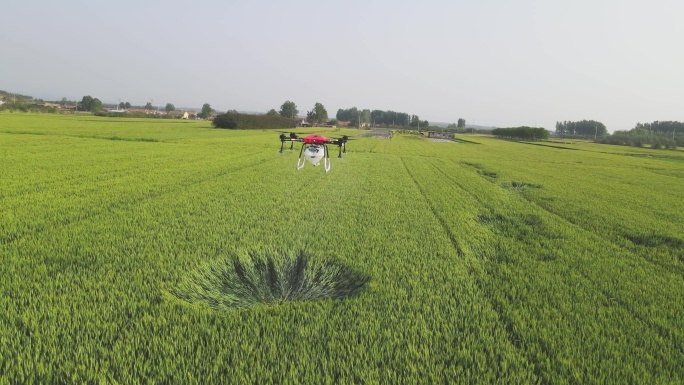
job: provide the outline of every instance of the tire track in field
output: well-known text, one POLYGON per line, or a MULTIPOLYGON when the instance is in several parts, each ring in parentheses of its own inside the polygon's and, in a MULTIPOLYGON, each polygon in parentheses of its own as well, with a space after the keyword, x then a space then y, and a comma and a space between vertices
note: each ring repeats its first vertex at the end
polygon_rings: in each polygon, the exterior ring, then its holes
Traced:
MULTIPOLYGON (((519 194, 519 196, 529 203, 554 217, 559 218, 563 221, 573 226, 590 234, 597 234, 597 231, 581 224, 574 217, 563 215, 550 210, 546 206, 539 202, 530 198, 524 194, 519 194)), ((663 273, 671 273, 673 266, 680 275, 684 278, 684 266, 678 266, 651 259, 639 258, 660 268, 663 273)), ((612 245, 617 248, 631 254, 635 254, 635 251, 621 244, 615 239, 600 237, 600 239, 611 244, 612 245)), ((495 186, 500 187, 494 180, 480 173, 479 176, 488 182, 495 186)), ((443 173, 446 177, 450 178, 453 182, 458 184, 459 183, 448 175, 443 173)), ((617 239, 626 239, 624 234, 617 239)), ((470 194, 473 196, 477 199, 477 195, 470 194)), ((458 164, 452 161, 456 166, 460 166, 458 164)), ((478 199, 482 204, 486 203, 478 199)), ((683 261, 682 257, 678 258, 683 261)), ((475 168, 479 170, 476 166, 475 168)))
MULTIPOLYGON (((486 283, 481 277, 481 273, 479 273, 470 267, 469 272, 479 290, 485 294, 483 297, 486 298, 491 307, 496 313, 498 318, 504 326, 511 342, 518 350, 524 352, 524 357, 530 362, 535 364, 533 366, 535 375, 540 379, 544 379, 548 381, 548 377, 544 375, 536 364, 539 360, 539 357, 535 357, 529 350, 524 347, 522 342, 527 340, 525 337, 516 331, 514 320, 511 318, 503 308, 501 303, 490 299, 496 297, 494 291, 489 288, 486 283)), ((445 179, 450 181, 455 184, 458 188, 466 193, 483 207, 490 210, 484 197, 480 197, 439 167, 431 162, 429 162, 431 166, 441 174, 445 179)), ((546 358, 551 359, 556 355, 549 351, 545 344, 537 343, 537 345, 546 358)), ((483 274, 489 274, 485 269, 483 274)))
POLYGON ((0 246, 8 246, 21 240, 33 235, 38 235, 46 231, 46 229, 54 229, 63 228, 73 224, 78 223, 95 218, 112 212, 117 209, 124 207, 132 206, 144 201, 158 198, 165 195, 173 193, 186 188, 228 175, 233 172, 237 172, 249 168, 256 167, 260 165, 275 161, 275 158, 266 158, 258 161, 222 171, 209 177, 193 180, 188 183, 182 183, 174 185, 174 187, 163 189, 159 191, 131 200, 119 200, 103 207, 98 211, 91 214, 77 217, 73 216, 57 223, 50 223, 37 226, 32 230, 17 234, 13 237, 7 236, 0 239, 0 246))
MULTIPOLYGON (((533 373, 539 381, 546 378, 540 370, 538 366, 534 364, 537 360, 529 354, 521 342, 525 340, 519 333, 517 333, 510 318, 504 316, 503 312, 499 305, 493 302, 489 290, 485 289, 478 275, 473 271, 473 267, 466 264, 467 273, 472 279, 479 291, 486 295, 482 295, 482 299, 494 312, 503 325, 508 341, 531 365, 533 373)), ((433 214, 437 219, 443 230, 456 250, 459 257, 464 257, 465 254, 454 234, 448 226, 445 221, 438 213, 434 206, 428 198, 425 191, 409 169, 405 162, 403 157, 400 158, 407 173, 413 181, 433 214)), ((431 163, 428 164, 433 167, 440 169, 431 163)), ((458 185, 460 189, 465 191, 462 186, 458 185)))
MULTIPOLYGON (((684 351, 684 343, 678 335, 671 332, 671 330, 647 317, 640 312, 638 306, 626 301, 619 296, 607 290, 583 271, 581 274, 587 281, 591 283, 593 288, 600 292, 608 302, 615 303, 624 309, 643 324, 648 326, 666 340, 672 341, 676 350, 680 351, 684 351)), ((601 240, 610 244, 620 250, 624 250, 626 254, 633 255, 635 260, 644 261, 650 264, 661 273, 666 274, 673 273, 662 263, 640 257, 627 248, 618 244, 614 241, 606 238, 600 237, 601 240)), ((532 205, 546 212, 553 217, 558 218, 562 221, 570 224, 582 230, 590 235, 595 235, 595 232, 569 220, 568 218, 553 212, 524 196, 523 199, 532 205)), ((682 274, 679 268, 677 273, 682 274)))
MULTIPOLYGON (((673 269, 678 273, 680 277, 684 278, 684 264, 669 263, 655 259, 638 256, 637 251, 630 248, 629 244, 625 245, 620 244, 617 239, 600 236, 600 239, 625 252, 633 255, 642 261, 644 261, 652 265, 660 270, 664 273, 672 273, 673 269)), ((571 217, 552 211, 544 205, 522 194, 521 193, 522 198, 530 204, 538 208, 554 217, 558 218, 590 234, 598 234, 597 230, 586 227, 571 217)), ((633 243, 627 236, 625 233, 616 233, 618 237, 633 243)), ((679 260, 684 263, 684 258, 680 256, 679 260)))
POLYGON ((458 241, 455 236, 451 231, 444 220, 437 212, 435 208, 428 198, 426 193, 422 187, 414 176, 410 171, 405 162, 403 157, 400 157, 403 165, 407 173, 411 178, 414 183, 427 203, 434 217, 436 218, 451 242, 452 246, 456 251, 459 257, 464 257, 464 252, 460 246, 458 241))
MULTIPOLYGON (((600 285, 583 270, 580 274, 591 287, 602 295, 606 303, 614 303, 622 308, 639 322, 648 327, 664 339, 672 342, 676 350, 680 351, 684 351, 684 344, 679 336, 666 327, 655 322, 639 312, 637 306, 631 304, 605 289, 602 285, 600 285)), ((540 206, 535 202, 530 200, 526 197, 522 196, 525 201, 537 207, 563 222, 568 224, 590 235, 595 233, 571 221, 540 206)), ((458 186, 461 190, 465 191, 472 197, 485 207, 487 207, 484 198, 480 197, 464 187, 459 181, 432 163, 430 164, 441 173, 446 178, 458 186)), ((599 238, 609 243, 620 250, 624 250, 624 248, 610 240, 599 238)), ((496 182, 488 181, 496 186, 496 182)), ((671 273, 664 269, 663 273, 671 273)), ((660 268, 660 265, 654 264, 660 268)), ((628 249, 626 252, 631 253, 628 249)), ((477 280, 479 288, 479 280, 477 280)), ((479 175, 483 178, 486 177, 479 175)))
MULTIPOLYGON (((571 217, 554 212, 538 202, 522 194, 520 194, 523 199, 531 205, 537 208, 553 217, 558 218, 562 221, 582 230, 591 235, 595 235, 605 242, 620 250, 633 256, 640 261, 646 262, 652 265, 663 273, 673 273, 673 267, 679 275, 684 279, 684 265, 679 266, 662 261, 639 256, 636 250, 631 249, 628 245, 626 246, 618 243, 617 239, 598 236, 597 230, 586 227, 576 221, 571 217)), ((621 237, 617 238, 628 239, 623 233, 621 237)), ((684 261, 681 257, 678 259, 684 261)), ((673 250, 676 246, 672 246, 673 250)), ((628 241, 633 243, 631 240, 628 241)))

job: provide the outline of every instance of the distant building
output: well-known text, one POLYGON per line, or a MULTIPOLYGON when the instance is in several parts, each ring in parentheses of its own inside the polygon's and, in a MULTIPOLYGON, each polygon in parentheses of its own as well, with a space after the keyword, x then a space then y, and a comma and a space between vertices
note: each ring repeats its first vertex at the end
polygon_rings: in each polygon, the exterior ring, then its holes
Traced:
POLYGON ((307 122, 302 118, 296 118, 294 119, 297 126, 298 127, 311 127, 312 125, 312 124, 307 122))
POLYGON ((427 133, 429 138, 442 139, 454 139, 455 135, 454 133, 448 132, 435 132, 431 131, 427 133))

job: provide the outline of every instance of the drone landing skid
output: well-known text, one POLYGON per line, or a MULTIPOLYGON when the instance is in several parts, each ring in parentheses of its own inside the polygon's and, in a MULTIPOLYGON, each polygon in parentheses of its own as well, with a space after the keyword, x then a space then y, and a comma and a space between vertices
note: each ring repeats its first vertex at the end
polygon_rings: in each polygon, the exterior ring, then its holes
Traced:
POLYGON ((297 170, 302 169, 308 160, 313 166, 318 166, 321 160, 323 160, 324 166, 324 171, 327 172, 330 170, 331 162, 330 163, 328 148, 326 144, 315 144, 303 143, 297 163, 297 170))

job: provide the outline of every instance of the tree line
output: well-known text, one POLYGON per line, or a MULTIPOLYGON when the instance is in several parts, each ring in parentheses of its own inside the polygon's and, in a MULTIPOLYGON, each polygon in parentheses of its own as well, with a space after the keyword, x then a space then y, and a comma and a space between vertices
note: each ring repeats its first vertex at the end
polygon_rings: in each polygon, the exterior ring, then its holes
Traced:
POLYGON ((349 121, 351 125, 357 126, 363 123, 371 124, 374 126, 381 126, 388 127, 392 126, 407 127, 423 127, 427 128, 429 124, 428 120, 421 121, 419 116, 401 112, 397 112, 390 110, 385 111, 381 110, 372 110, 366 109, 360 110, 356 107, 352 107, 347 109, 338 109, 336 117, 339 121, 349 121))
MULTIPOLYGON (((430 123, 426 120, 420 120, 418 116, 400 112, 379 110, 361 109, 354 107, 343 109, 338 109, 334 119, 330 119, 327 111, 322 103, 317 102, 311 110, 306 112, 306 121, 313 124, 319 124, 323 123, 334 124, 338 121, 350 122, 349 126, 358 126, 365 123, 373 126, 398 127, 428 127, 430 123)), ((293 119, 297 117, 300 112, 294 102, 288 100, 283 103, 278 111, 274 109, 269 110, 265 115, 274 116, 279 115, 279 116, 293 119)))
POLYGON ((602 136, 607 134, 606 126, 603 123, 592 120, 584 120, 580 121, 565 121, 556 123, 556 134, 562 136, 602 136))
POLYGON ((684 133, 684 123, 677 121, 655 121, 651 123, 637 123, 633 130, 640 130, 656 132, 663 133, 684 133))
POLYGON ((543 128, 530 127, 526 126, 520 126, 522 127, 501 128, 497 128, 491 131, 492 135, 502 138, 513 139, 536 140, 543 140, 548 139, 549 134, 547 130, 543 128))
POLYGON ((294 119, 287 117, 269 114, 261 115, 239 113, 236 111, 230 111, 223 114, 220 114, 214 117, 212 124, 215 128, 230 129, 287 129, 296 127, 296 123, 294 119))
POLYGON ((655 121, 651 123, 637 123, 633 129, 629 130, 619 130, 610 135, 600 138, 597 142, 605 144, 624 145, 638 147, 648 146, 655 149, 674 149, 684 146, 684 123, 676 121, 655 121))
POLYGON ((447 128, 452 129, 465 128, 465 124, 466 122, 463 118, 459 118, 457 124, 453 123, 448 125, 447 128))

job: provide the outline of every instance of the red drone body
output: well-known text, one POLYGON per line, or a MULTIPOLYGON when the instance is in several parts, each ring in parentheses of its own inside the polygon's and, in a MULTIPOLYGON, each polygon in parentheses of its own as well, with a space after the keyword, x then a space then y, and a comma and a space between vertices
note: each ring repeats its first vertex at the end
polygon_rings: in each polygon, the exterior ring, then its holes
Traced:
POLYGON ((307 136, 302 139, 303 143, 310 144, 318 144, 316 145, 327 144, 329 141, 329 139, 324 137, 320 135, 311 135, 307 136))

